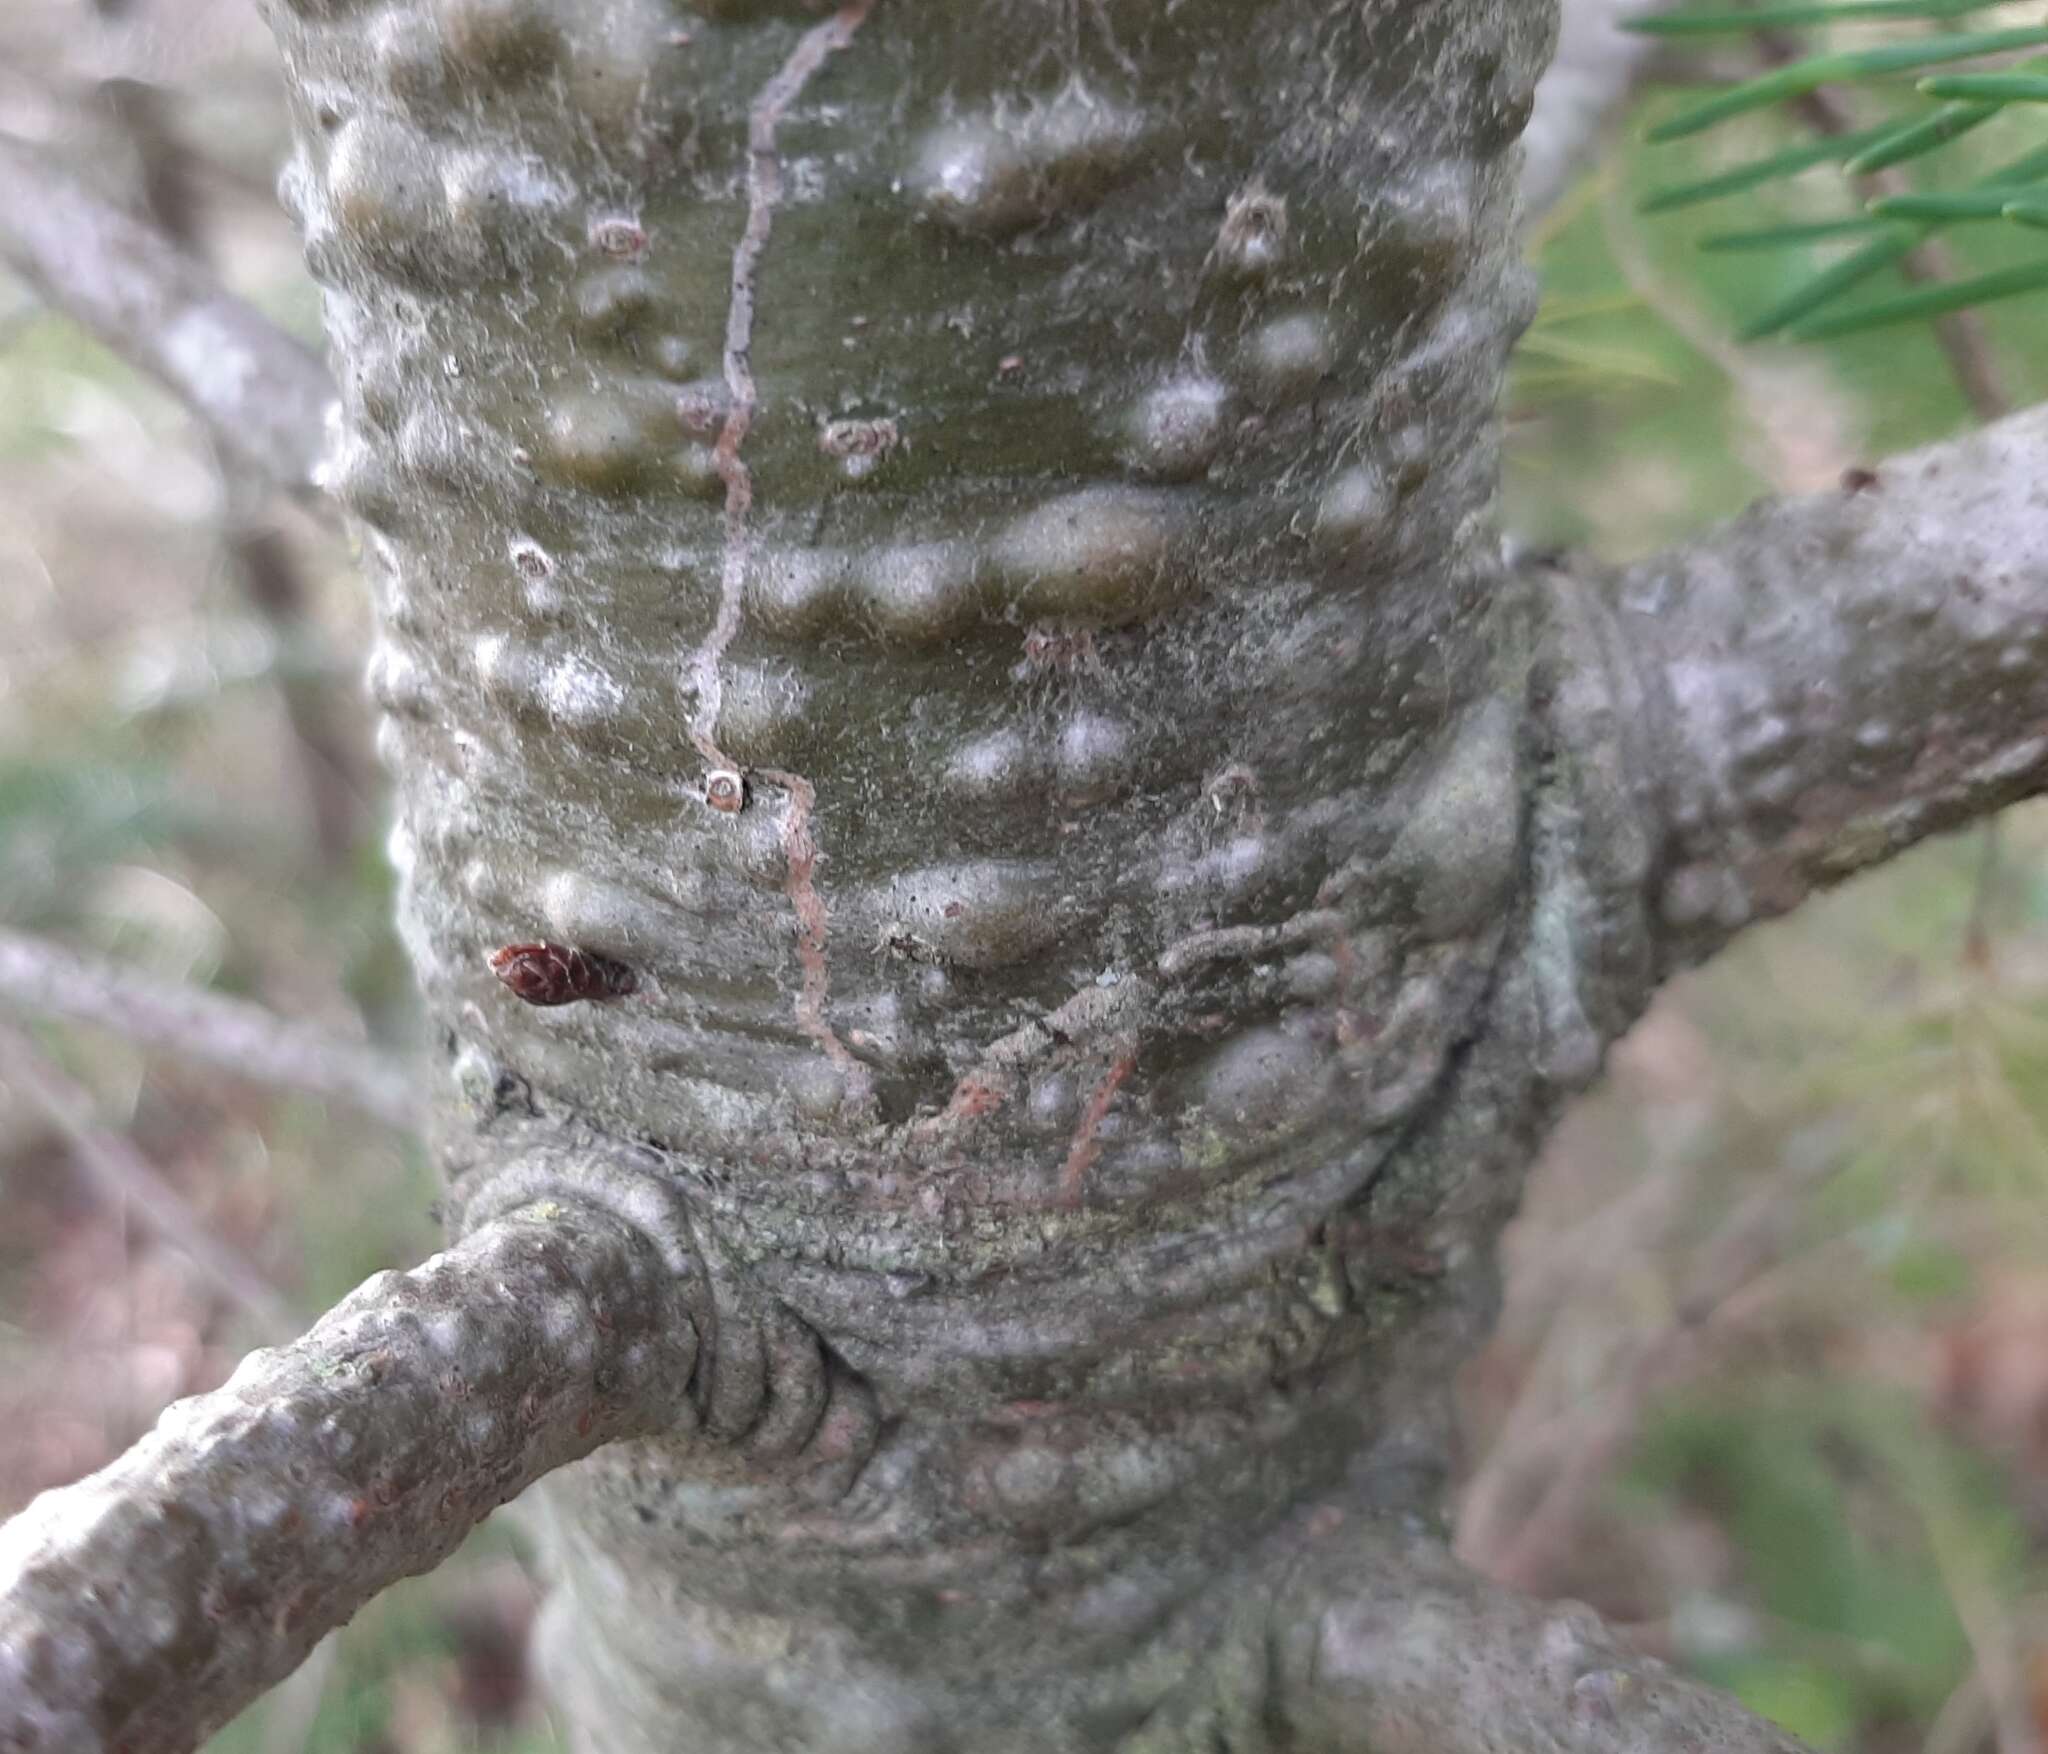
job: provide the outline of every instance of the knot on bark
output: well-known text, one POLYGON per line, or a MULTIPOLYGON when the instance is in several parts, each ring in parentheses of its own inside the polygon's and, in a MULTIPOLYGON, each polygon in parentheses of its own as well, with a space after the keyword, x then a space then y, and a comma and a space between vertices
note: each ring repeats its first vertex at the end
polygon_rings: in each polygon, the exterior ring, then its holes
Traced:
POLYGON ((1528 831, 1529 915, 1521 968, 1536 1019, 1533 1065, 1555 1092, 1581 1089, 1598 1072, 1606 1047, 1638 1017, 1659 979, 1650 898, 1662 851, 1658 745, 1664 715, 1615 614, 1598 587, 1545 561, 1523 568, 1534 618, 1526 735, 1532 744, 1528 831))
POLYGON ((761 1284, 723 1238, 712 1220, 687 1200, 677 1168, 652 1147, 586 1140, 573 1145, 550 1139, 507 1154, 499 1137, 496 1154, 453 1181, 448 1222, 457 1235, 467 1234, 506 1212, 549 1199, 601 1208, 643 1235, 671 1273, 672 1320, 692 1325, 700 1338, 684 1416, 675 1433, 708 1439, 705 1465, 714 1473, 737 1471, 756 1483, 766 1475, 795 1480, 807 1502, 831 1502, 841 1495, 873 1448, 879 1423, 872 1393, 856 1373, 828 1354, 814 1331, 761 1284), (707 1460, 721 1451, 730 1451, 730 1465, 707 1460))

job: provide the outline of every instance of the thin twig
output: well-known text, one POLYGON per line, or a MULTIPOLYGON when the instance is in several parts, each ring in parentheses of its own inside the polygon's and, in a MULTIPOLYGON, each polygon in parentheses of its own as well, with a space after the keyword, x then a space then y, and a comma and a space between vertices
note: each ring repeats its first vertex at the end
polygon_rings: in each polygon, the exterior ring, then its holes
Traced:
POLYGON ((218 1067, 244 1079, 342 1100, 406 1133, 417 1128, 417 1112, 412 1080, 399 1065, 367 1046, 337 1040, 308 1026, 282 1019, 258 1004, 196 988, 163 982, 97 962, 28 935, 0 931, 0 998, 14 1007, 95 1024, 135 1042, 218 1067))
POLYGON ((1979 831, 1979 858, 1973 881, 1970 905, 1965 927, 1963 950, 1965 960, 1978 969, 1989 973, 1991 966, 1991 913, 1996 897, 2001 865, 2000 819, 1995 817, 1984 823, 1979 831))
POLYGON ((1573 1419, 1571 1440, 1532 1510, 1494 1552, 1479 1554, 1461 1546, 1462 1556, 1502 1582, 1542 1594, 1550 1562, 1567 1548, 1589 1503, 1638 1429, 1645 1407, 1686 1365, 1711 1330, 1743 1321, 1757 1306, 1756 1291, 1779 1252, 1785 1220, 1798 1209, 1801 1190, 1836 1167, 1827 1153, 1816 1153, 1812 1162, 1790 1176, 1774 1179, 1744 1199, 1701 1253, 1691 1284, 1675 1301, 1666 1322, 1643 1339, 1600 1406, 1589 1415, 1573 1419))
POLYGON ((125 1136, 95 1123, 91 1096, 44 1055, 24 1033, 0 1021, 0 1077, 66 1136, 74 1162, 104 1198, 124 1210, 136 1210, 160 1237, 185 1256, 232 1301, 253 1318, 267 1341, 278 1344, 299 1332, 303 1325, 280 1292, 244 1257, 215 1237, 181 1194, 166 1181, 125 1136))
POLYGON ((1541 1262, 1515 1272, 1517 1307, 1554 1312, 1520 1376, 1521 1388, 1459 1499, 1457 1549, 1464 1561, 1491 1574, 1497 1555, 1508 1547, 1523 1519, 1519 1511, 1525 1483, 1540 1471, 1553 1475, 1568 1444, 1582 1439, 1581 1420, 1560 1418, 1549 1391, 1555 1383, 1567 1399, 1568 1352, 1579 1331, 1565 1304, 1587 1288, 1586 1262, 1625 1264, 1649 1261, 1664 1244, 1696 1189, 1700 1165, 1695 1158, 1663 1174, 1642 1176, 1628 1193, 1558 1237, 1541 1262))
MULTIPOLYGON (((342 862, 354 844, 366 814, 365 791, 355 754, 334 709, 334 691, 316 675, 280 674, 274 684, 292 735, 320 853, 329 867, 342 862)), ((309 628, 303 580, 288 543, 253 504, 249 474, 223 453, 218 456, 227 503, 223 518, 223 540, 245 595, 283 648, 305 643, 309 628)))
POLYGON ((0 257, 107 346, 176 394, 245 465, 299 495, 314 497, 329 408, 337 400, 331 378, 315 354, 223 288, 176 246, 18 139, 0 135, 0 257))
POLYGON ((173 124, 163 91, 156 85, 135 77, 117 76, 100 82, 95 96, 133 148, 142 213, 167 239, 205 266, 205 252, 201 247, 201 204, 197 186, 198 156, 189 149, 173 124))
MULTIPOLYGON (((175 128, 159 88, 138 79, 118 78, 103 82, 99 93, 135 150, 143 209, 163 237, 203 267, 208 267, 198 187, 203 162, 175 128)), ((244 595, 282 646, 306 643, 305 587, 290 545, 264 515, 268 483, 255 478, 227 449, 213 446, 223 494, 222 541, 244 595)), ((275 687, 291 731, 320 853, 329 866, 346 857, 364 817, 364 789, 356 773, 358 763, 335 716, 330 690, 304 678, 282 677, 275 687)))
POLYGON ((1954 1516, 1943 1507, 1923 1501, 1919 1506, 1930 1549, 1975 1660, 1975 1673, 1982 1685, 1996 1737, 1997 1754, 2042 1754, 2042 1742, 2033 1720, 2026 1676, 1997 1602, 1977 1568, 1968 1564, 1957 1550, 1962 1545, 1954 1516))

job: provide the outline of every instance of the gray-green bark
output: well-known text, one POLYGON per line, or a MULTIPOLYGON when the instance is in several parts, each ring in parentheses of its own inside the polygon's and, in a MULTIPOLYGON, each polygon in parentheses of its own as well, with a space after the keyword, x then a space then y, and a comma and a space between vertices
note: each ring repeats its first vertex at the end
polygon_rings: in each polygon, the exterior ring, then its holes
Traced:
MULTIPOLYGON (((2032 703, 1984 686, 2033 635, 2040 538, 1966 611, 1921 601, 1948 574, 1910 533, 1939 461, 1647 570, 1621 588, 1503 564, 1493 518, 1499 368, 1533 300, 1513 243, 1515 150, 1553 26, 1549 8, 1490 0, 1087 0, 668 5, 665 0, 279 0, 301 147, 286 184, 327 297, 345 420, 331 479, 364 528, 406 928, 439 1043, 434 1128, 459 1233, 526 1211, 607 1213, 673 1272, 677 1315, 699 1338, 686 1420, 563 1469, 536 1497, 555 1592, 542 1646, 552 1688, 592 1750, 1789 1747, 1729 1704, 1621 1656, 1577 1616, 1485 1593, 1414 1535, 1449 1467, 1447 1383, 1489 1321, 1494 1242, 1543 1127, 1670 967, 1791 894, 1761 880, 1778 848, 1804 886, 2034 784, 2032 703), (1858 688, 1858 641, 1925 632, 1926 676, 1900 658, 1894 743, 1827 716, 1858 688), (1811 661, 1743 617, 1748 565, 1811 661), (1814 585, 1798 615, 1761 549, 1788 544, 1814 585)), ((2039 520, 2029 475, 1991 468, 1971 517, 2039 520)), ((2039 455, 2038 419, 1984 442, 2039 455)))
MULTIPOLYGON (((618 1448, 550 1488, 541 1514, 560 1581, 547 1661, 594 1747, 722 1747, 1111 1746, 1200 1668, 1220 1607, 1206 1586, 1292 1508, 1384 1448, 1367 1501, 1406 1503, 1441 1457, 1378 1404, 1423 1333, 1482 1324, 1483 1247, 1437 1277, 1444 1181, 1431 1153, 1450 1080, 1541 886, 1522 849, 1531 622, 1491 526, 1496 373, 1534 298, 1513 246, 1513 148, 1552 28, 1544 7, 1296 5, 1071 6, 728 6, 694 19, 651 0, 600 6, 310 7, 279 20, 303 141, 287 183, 328 296, 346 417, 336 488, 361 519, 384 632, 373 675, 400 797, 407 936, 456 1078, 514 1095, 440 1113, 463 1217, 508 1174, 504 1123, 553 1125, 586 1184, 674 1188, 720 1306, 704 1364, 704 1427, 729 1444, 781 1416, 789 1481, 688 1449, 618 1448), (539 939, 599 952, 634 969, 630 998, 550 1010, 519 1006, 485 966, 497 946, 539 939), (1387 1268, 1377 1238, 1395 1221, 1423 1261, 1387 1268), (706 801, 719 771, 745 774, 744 810, 706 801)), ((1510 1055, 1566 1082, 1592 1070, 1598 1038, 1556 995, 1510 1055)))

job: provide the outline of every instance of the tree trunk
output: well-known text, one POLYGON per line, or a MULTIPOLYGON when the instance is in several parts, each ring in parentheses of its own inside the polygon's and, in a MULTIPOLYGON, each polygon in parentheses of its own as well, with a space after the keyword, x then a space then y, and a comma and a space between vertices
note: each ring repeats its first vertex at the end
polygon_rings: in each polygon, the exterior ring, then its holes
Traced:
MULTIPOLYGON (((1493 1310, 1493 1246, 1545 1124, 1670 967, 1868 858, 2042 783, 2045 690, 2002 658, 2039 644, 2043 536, 2026 536, 2040 418, 1988 446, 1974 503, 1932 462, 1604 588, 1503 560, 1494 520, 1499 372, 1535 296, 1514 244, 1516 145, 1554 29, 1553 6, 1504 0, 924 0, 698 0, 271 0, 300 135, 286 187, 326 294, 345 415, 329 483, 359 518, 382 631, 371 678, 398 793, 404 926, 440 1044, 432 1131, 471 1264, 565 1215, 604 1207, 596 1282, 668 1262, 689 1406, 657 1370, 630 1393, 582 1338, 554 1368, 625 1437, 554 1474, 531 1500, 554 1587, 542 1648, 550 1685, 591 1751, 1790 1749, 1731 1704, 1625 1655, 1586 1615, 1491 1597, 1423 1537, 1452 1458, 1447 1388, 1493 1310), (1908 627, 1938 761, 1858 691, 1908 627), (1930 540, 1920 494, 1983 550, 1930 540)), ((326 1351, 277 1367, 293 1396, 326 1394, 326 1351)), ((45 1574, 64 1579, 63 1516, 48 1511, 45 1574)))
POLYGON ((1443 1386, 1492 1308, 1491 1243, 1541 1120, 1642 997, 1649 959, 1602 895, 1640 848, 1579 832, 1587 789, 1528 702, 1548 617, 1501 566, 1494 522, 1497 377, 1535 295, 1513 245, 1514 143, 1550 42, 1552 8, 1496 2, 1126 5, 725 7, 323 4, 279 16, 302 144, 286 183, 327 295, 347 418, 335 487, 360 518, 383 623, 372 679, 399 793, 405 928, 447 1060, 438 1129, 460 1226, 559 1186, 673 1223, 715 1287, 697 1439, 617 1445, 548 1485, 539 1518, 557 1585, 545 1666, 592 1748, 1111 1747, 1189 1678, 1308 1503, 1339 1491, 1359 1510, 1423 1506, 1446 1468, 1443 1386), (596 953, 631 971, 633 992, 604 1002, 528 1007, 492 977, 493 951, 535 941, 596 953))

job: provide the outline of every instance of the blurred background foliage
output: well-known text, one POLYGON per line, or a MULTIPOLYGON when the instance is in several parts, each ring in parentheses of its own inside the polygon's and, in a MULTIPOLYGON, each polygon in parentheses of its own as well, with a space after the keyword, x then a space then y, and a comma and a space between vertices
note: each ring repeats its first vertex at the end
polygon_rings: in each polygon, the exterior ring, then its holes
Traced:
MULTIPOLYGON (((2034 805, 1861 880, 1670 987, 1548 1150, 1508 1244, 1501 1330, 1463 1383, 1471 1452, 1457 1528, 1467 1558, 1530 1589, 1585 1597, 1651 1647, 1722 1682, 1823 1749, 1870 1754, 2039 1754, 2048 1734, 2048 810, 2034 805)), ((275 504, 256 526, 290 565, 289 614, 250 589, 247 506, 177 407, 0 277, 0 928, 36 933, 403 1052, 419 1044, 382 851, 384 804, 358 684, 369 627, 343 535, 275 504)), ((1532 235, 1548 296, 1512 370, 1506 523, 1516 542, 1625 560, 1771 494, 1836 488, 1892 451, 1956 431, 1994 394, 2016 407, 2048 395, 2048 293, 1984 308, 1959 380, 1957 343, 1923 324, 1803 346, 1738 344, 1741 327, 1856 241, 1701 254, 1702 235, 1853 215, 1861 199, 1827 166, 1702 207, 1643 216, 1646 195, 1810 138, 1813 120, 1778 106, 1667 146, 1640 144, 1645 127, 1701 94, 1651 91, 1600 167, 1532 235)), ((64 1133, 19 1089, 0 1083, 0 1512, 101 1463, 144 1430, 166 1400, 213 1385, 260 1335, 210 1281, 77 1174, 64 1133)), ((270 188, 285 129, 262 31, 234 0, 135 0, 110 19, 77 0, 10 0, 0 11, 0 127, 65 151, 126 201, 163 207, 167 166, 193 242, 241 292, 311 339, 318 307, 270 188)), ((224 1243, 308 1315, 374 1269, 430 1251, 432 1180, 417 1146, 340 1107, 262 1091, 87 1028, 22 1019, 45 1060, 78 1083, 224 1243)), ((519 1655, 536 1596, 500 1517, 450 1567, 384 1597, 214 1745, 221 1754, 541 1754, 558 1746, 519 1655)), ((2048 111, 2017 108, 1910 168, 1919 188, 1954 188, 2048 137, 2048 111)), ((2018 226, 1971 225, 1944 234, 1954 274, 1981 273, 2040 249, 2018 226)), ((1925 105, 1906 80, 1857 88, 1858 127, 1925 105)), ((1665 69, 1687 81, 1755 70, 1741 40, 1665 69)), ((2000 22, 2042 22, 2036 6, 2000 8, 2000 22)))

